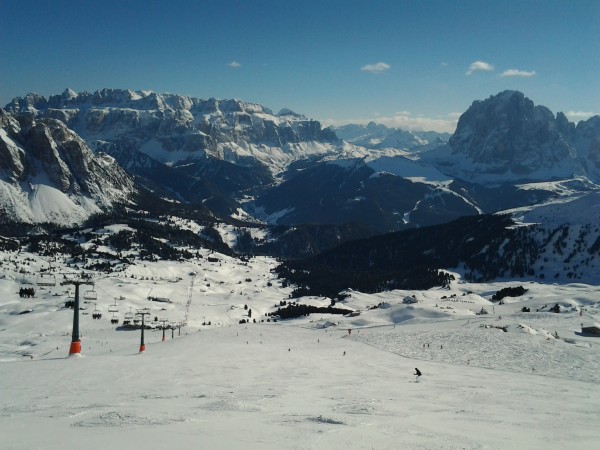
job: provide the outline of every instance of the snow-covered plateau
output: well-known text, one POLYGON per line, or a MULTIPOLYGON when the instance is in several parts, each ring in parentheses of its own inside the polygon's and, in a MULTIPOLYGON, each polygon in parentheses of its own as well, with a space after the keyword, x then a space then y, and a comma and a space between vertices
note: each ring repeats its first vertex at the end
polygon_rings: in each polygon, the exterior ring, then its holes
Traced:
MULTIPOLYGON (((367 294, 354 291, 335 305, 354 311, 349 315, 315 314, 298 319, 273 321, 268 314, 289 298, 292 287, 285 287, 272 271, 278 263, 272 258, 256 257, 246 261, 203 249, 188 261, 141 261, 131 254, 132 263, 104 272, 91 272, 94 284, 80 286, 80 321, 82 357, 68 357, 74 311, 63 306, 72 298, 74 286, 61 283, 81 273, 58 256, 51 259, 30 252, 5 250, 0 252, 0 431, 2 449, 206 448, 211 449, 515 449, 596 449, 600 439, 600 337, 582 333, 582 327, 600 321, 600 287, 583 284, 540 284, 523 280, 478 284, 465 283, 458 273, 448 289, 367 294), (146 352, 140 354, 140 330, 123 329, 122 319, 141 308, 149 308, 151 328, 145 331, 146 352), (493 303, 490 297, 501 289, 518 285, 527 289, 524 295, 493 303), (161 319, 186 325, 163 331, 159 325, 161 319), (34 298, 20 298, 19 290, 33 287, 34 298), (414 374, 416 366, 424 374, 417 383, 414 374), (550 312, 558 303, 560 313, 550 312)), ((303 297, 299 303, 328 307, 329 298, 303 297)), ((124 228, 115 225, 97 233, 114 233, 124 228)), ((98 251, 111 252, 110 247, 99 247, 98 251)))

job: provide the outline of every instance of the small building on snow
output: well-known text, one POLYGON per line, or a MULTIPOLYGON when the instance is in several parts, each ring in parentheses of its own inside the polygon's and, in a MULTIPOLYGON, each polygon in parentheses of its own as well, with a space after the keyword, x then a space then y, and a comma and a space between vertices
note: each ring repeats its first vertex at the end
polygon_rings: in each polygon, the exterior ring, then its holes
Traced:
POLYGON ((582 333, 591 334, 595 335, 600 336, 600 325, 597 321, 592 323, 586 324, 582 324, 582 333))

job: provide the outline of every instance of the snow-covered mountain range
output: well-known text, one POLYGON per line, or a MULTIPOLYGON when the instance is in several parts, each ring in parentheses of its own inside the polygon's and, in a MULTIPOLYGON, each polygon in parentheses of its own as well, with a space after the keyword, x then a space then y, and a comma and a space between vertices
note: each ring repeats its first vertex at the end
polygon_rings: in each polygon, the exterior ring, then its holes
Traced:
POLYGON ((239 100, 200 99, 172 94, 160 94, 148 91, 133 92, 129 90, 103 89, 92 94, 87 92, 79 93, 67 89, 60 95, 52 96, 48 99, 35 94, 29 94, 23 98, 17 98, 5 107, 8 111, 17 113, 32 112, 39 116, 59 119, 93 145, 105 142, 142 153, 160 162, 172 165, 213 158, 249 167, 261 165, 275 173, 294 160, 331 152, 342 144, 331 130, 322 129, 319 122, 285 109, 277 115, 264 106, 239 100))
MULTIPOLYGON (((362 223, 382 232, 446 222, 464 215, 526 207, 598 189, 600 179, 600 116, 576 124, 525 97, 520 91, 506 91, 476 102, 461 116, 453 136, 429 132, 404 131, 373 124, 323 129, 319 122, 285 109, 277 115, 264 106, 237 100, 198 99, 179 95, 112 89, 79 93, 67 89, 62 94, 46 98, 32 93, 7 104, 2 137, 10 135, 8 121, 50 123, 62 127, 99 155, 110 155, 130 174, 160 195, 209 208, 221 215, 257 219, 275 225, 362 223)), ((8 180, 20 177, 16 166, 7 165, 8 180)), ((18 220, 36 221, 35 215, 18 216, 18 220)), ((4 139, 5 148, 14 146, 4 139)))
POLYGON ((350 124, 342 126, 332 127, 338 137, 346 141, 359 146, 371 149, 384 149, 388 148, 414 150, 421 150, 429 148, 435 148, 447 142, 450 136, 448 133, 441 133, 430 131, 404 130, 397 128, 391 128, 384 125, 371 122, 366 125, 350 124))
MULTIPOLYGON (((460 118, 456 132, 444 143, 432 149, 427 145, 392 155, 371 155, 355 160, 322 161, 289 173, 282 183, 252 203, 265 219, 290 224, 317 220, 325 216, 330 221, 359 221, 369 223, 381 229, 393 230, 446 222, 462 215, 493 212, 539 204, 559 198, 576 196, 599 188, 600 116, 577 124, 570 123, 562 113, 555 115, 543 106, 536 106, 520 92, 506 91, 482 101, 476 101, 460 118)), ((340 130, 357 143, 365 136, 370 143, 375 138, 389 141, 386 128, 372 124, 365 126, 349 126, 340 130)), ((414 134, 406 133, 413 141, 403 141, 407 147, 416 142, 414 134)))

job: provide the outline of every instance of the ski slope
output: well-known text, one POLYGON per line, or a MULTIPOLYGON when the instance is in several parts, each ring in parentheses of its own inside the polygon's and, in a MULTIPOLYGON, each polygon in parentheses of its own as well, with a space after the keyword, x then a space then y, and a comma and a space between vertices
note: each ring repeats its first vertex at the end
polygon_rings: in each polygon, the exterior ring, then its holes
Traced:
MULTIPOLYGON (((34 299, 20 299, 18 289, 50 262, 27 252, 0 252, 0 431, 3 449, 201 448, 288 449, 350 448, 355 449, 505 449, 593 449, 600 440, 600 339, 580 334, 581 321, 598 321, 600 289, 587 284, 553 285, 516 282, 469 284, 458 279, 449 289, 368 294, 352 291, 341 305, 358 314, 351 317, 316 314, 292 321, 260 322, 289 293, 270 271, 278 264, 270 258, 236 259, 203 250, 199 258, 184 262, 138 261, 119 272, 95 274, 96 305, 85 303, 81 318, 82 357, 68 357, 73 310, 62 308, 70 286, 39 287, 34 299), (110 324, 108 306, 117 302, 120 321, 126 311, 149 307, 153 316, 181 322, 187 317, 187 326, 166 332, 165 342, 160 329, 145 331, 146 352, 139 355, 140 331, 123 331, 110 324), (519 284, 529 289, 524 296, 493 304, 488 300, 498 289, 519 284), (238 324, 247 315, 246 304, 259 323, 238 324), (149 302, 147 296, 169 297, 170 303, 149 302), (419 384, 412 375, 416 366, 424 373, 419 384), (97 308, 104 314, 101 320, 93 320, 90 313, 97 308), (402 299, 413 294, 419 303, 406 305, 402 299), (561 305, 561 314, 547 312, 556 302, 561 305), (519 312, 526 304, 533 312, 519 312), (490 314, 477 316, 482 307, 490 314), (507 326, 506 333, 495 326, 507 326)), ((61 272, 71 270, 55 259, 51 267, 59 281, 61 272)), ((312 297, 299 302, 326 306, 330 300, 312 297)))

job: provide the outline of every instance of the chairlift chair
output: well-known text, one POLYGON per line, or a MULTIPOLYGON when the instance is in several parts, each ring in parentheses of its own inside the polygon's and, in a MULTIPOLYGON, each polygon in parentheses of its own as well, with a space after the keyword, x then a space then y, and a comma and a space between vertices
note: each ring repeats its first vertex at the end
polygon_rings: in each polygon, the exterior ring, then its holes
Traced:
POLYGON ((92 315, 93 319, 101 319, 102 317, 102 315, 101 310, 99 310, 96 303, 94 304, 95 308, 92 315))
POLYGON ((119 308, 118 307, 117 302, 115 299, 115 303, 108 306, 108 311, 114 313, 119 312, 119 308))
POLYGON ((132 320, 134 317, 130 306, 130 311, 125 313, 124 319, 127 320, 132 320))
POLYGON ((36 283, 39 286, 56 286, 56 277, 52 274, 47 274, 41 273, 37 276, 36 283))
POLYGON ((111 324, 118 324, 119 322, 119 320, 117 316, 113 313, 113 315, 111 319, 111 324))
POLYGON ((96 301, 97 299, 97 292, 92 288, 91 290, 87 290, 84 292, 84 296, 83 296, 85 300, 89 300, 96 301))

